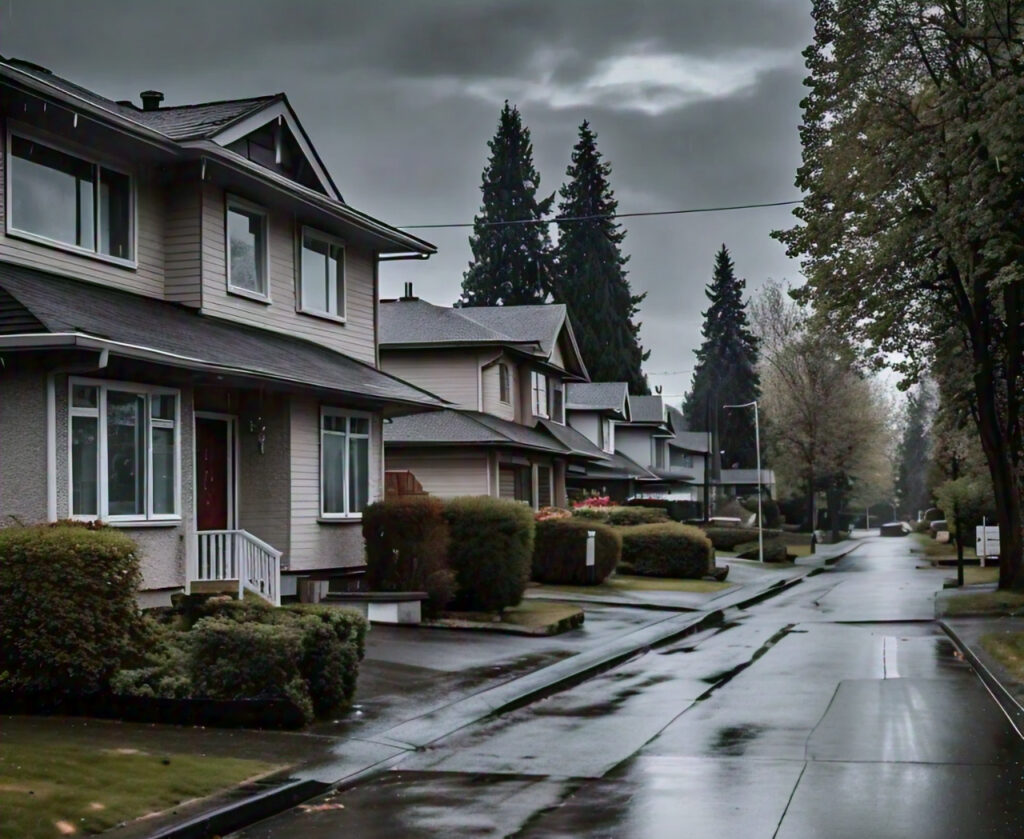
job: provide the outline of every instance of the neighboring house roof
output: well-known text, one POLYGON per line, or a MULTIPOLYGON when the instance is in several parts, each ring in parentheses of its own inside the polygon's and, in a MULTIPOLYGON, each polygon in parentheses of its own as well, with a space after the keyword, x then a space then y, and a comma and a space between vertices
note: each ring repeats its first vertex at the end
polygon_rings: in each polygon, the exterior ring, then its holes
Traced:
POLYGON ((586 473, 583 477, 588 479, 609 480, 619 479, 624 480, 657 481, 661 480, 656 474, 620 452, 616 452, 610 456, 608 463, 595 463, 586 467, 586 473))
POLYGON ((700 431, 677 431, 674 437, 669 441, 669 445, 674 448, 690 452, 707 453, 710 451, 710 444, 708 432, 700 431))
POLYGON ((567 364, 566 369, 576 368, 584 378, 587 374, 568 320, 565 305, 556 303, 535 305, 474 307, 450 307, 438 306, 417 298, 404 298, 396 300, 383 300, 380 309, 380 345, 382 349, 405 349, 431 347, 472 346, 506 346, 549 360, 564 327, 575 356, 575 364, 567 364))
POLYGON ((661 468, 652 466, 648 468, 656 475, 663 480, 669 482, 676 482, 691 483, 695 481, 695 475, 681 471, 678 467, 673 467, 661 468))
POLYGON ((567 455, 568 451, 560 442, 549 435, 543 430, 507 421, 481 412, 452 410, 445 410, 411 416, 399 417, 385 425, 384 440, 387 446, 493 446, 523 448, 567 455))
POLYGON ((540 419, 539 423, 568 450, 571 454, 585 458, 605 461, 609 459, 609 454, 598 447, 584 435, 567 425, 563 425, 548 419, 540 419))
POLYGON ((395 228, 347 205, 283 93, 251 98, 162 107, 146 110, 126 101, 120 102, 109 99, 27 61, 0 57, 0 76, 34 94, 57 100, 71 109, 91 114, 99 122, 111 123, 187 159, 215 160, 289 191, 301 199, 344 218, 373 237, 374 247, 384 252, 414 252, 428 255, 436 252, 435 246, 418 237, 395 228), (300 146, 323 188, 320 192, 248 159, 225 147, 239 131, 248 131, 277 118, 286 123, 300 146))
POLYGON ((141 359, 177 367, 274 380, 352 394, 373 401, 433 409, 448 404, 439 397, 341 353, 289 335, 209 317, 173 303, 0 262, 0 309, 7 314, 0 317, 0 347, 40 348, 61 346, 106 349, 113 355, 141 359), (39 326, 31 329, 31 317, 39 326), (29 324, 28 333, 22 331, 29 324))
POLYGON ((662 423, 666 422, 665 406, 660 395, 638 396, 629 396, 631 416, 631 423, 662 423))
POLYGON ((566 408, 570 410, 584 410, 614 413, 620 418, 629 419, 629 405, 628 384, 624 382, 590 382, 588 383, 571 383, 567 384, 566 408))
MULTIPOLYGON (((730 485, 734 484, 743 485, 756 485, 758 482, 758 470, 754 469, 721 469, 721 479, 715 482, 724 485, 730 485)), ((775 481, 774 471, 769 469, 761 469, 761 483, 767 485, 773 485, 775 481)))

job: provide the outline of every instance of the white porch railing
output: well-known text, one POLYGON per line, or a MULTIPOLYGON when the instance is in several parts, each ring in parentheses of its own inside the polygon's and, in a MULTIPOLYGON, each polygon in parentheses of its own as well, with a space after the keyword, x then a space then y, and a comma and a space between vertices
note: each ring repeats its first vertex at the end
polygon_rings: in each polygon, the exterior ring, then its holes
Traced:
POLYGON ((196 546, 194 551, 188 580, 190 593, 192 582, 237 582, 239 598, 243 597, 246 590, 251 591, 276 606, 280 606, 280 564, 281 552, 244 530, 196 531, 196 546))

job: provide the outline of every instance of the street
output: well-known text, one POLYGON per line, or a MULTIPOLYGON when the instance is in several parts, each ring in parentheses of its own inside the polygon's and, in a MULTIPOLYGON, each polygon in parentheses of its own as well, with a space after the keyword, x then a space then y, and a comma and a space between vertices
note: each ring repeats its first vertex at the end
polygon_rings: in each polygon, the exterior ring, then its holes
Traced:
POLYGON ((919 568, 909 540, 874 537, 835 567, 745 611, 733 610, 721 626, 646 653, 566 691, 463 730, 403 759, 387 772, 245 830, 240 837, 481 837, 837 837, 1011 837, 1024 831, 1024 786, 1021 782, 1024 743, 933 620, 933 597, 948 572, 919 568))

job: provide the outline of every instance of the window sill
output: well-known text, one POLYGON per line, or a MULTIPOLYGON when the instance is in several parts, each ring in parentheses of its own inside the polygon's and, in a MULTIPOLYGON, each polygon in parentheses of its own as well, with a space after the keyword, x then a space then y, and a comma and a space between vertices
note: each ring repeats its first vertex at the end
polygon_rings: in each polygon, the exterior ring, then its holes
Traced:
POLYGON ((229 284, 227 287, 227 293, 231 295, 242 297, 266 305, 271 305, 272 301, 269 296, 248 290, 235 287, 229 284))
POLYGON ((183 523, 181 518, 174 519, 140 520, 110 520, 103 522, 106 526, 120 528, 171 528, 180 526, 183 523))
POLYGON ((299 314, 310 317, 325 320, 344 325, 347 321, 347 318, 329 313, 299 308, 296 310, 299 314))
POLYGON ((340 525, 361 523, 362 519, 362 513, 344 516, 330 516, 332 517, 321 516, 316 519, 319 524, 334 525, 340 525))
POLYGON ((9 237, 22 240, 92 260, 132 271, 137 270, 138 264, 136 260, 126 259, 100 253, 27 232, 8 227, 6 232, 9 237))

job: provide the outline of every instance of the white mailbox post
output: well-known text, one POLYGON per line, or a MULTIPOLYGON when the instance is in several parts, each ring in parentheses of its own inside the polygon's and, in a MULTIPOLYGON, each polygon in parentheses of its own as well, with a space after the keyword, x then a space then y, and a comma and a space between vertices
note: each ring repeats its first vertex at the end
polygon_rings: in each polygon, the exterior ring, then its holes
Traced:
POLYGON ((987 519, 983 519, 983 524, 976 527, 976 553, 979 558, 981 566, 985 566, 987 557, 998 557, 1000 552, 1000 545, 999 528, 996 526, 987 526, 987 519))
POLYGON ((586 553, 585 558, 587 578, 592 581, 596 574, 595 543, 596 535, 596 531, 588 530, 587 534, 586 553))

